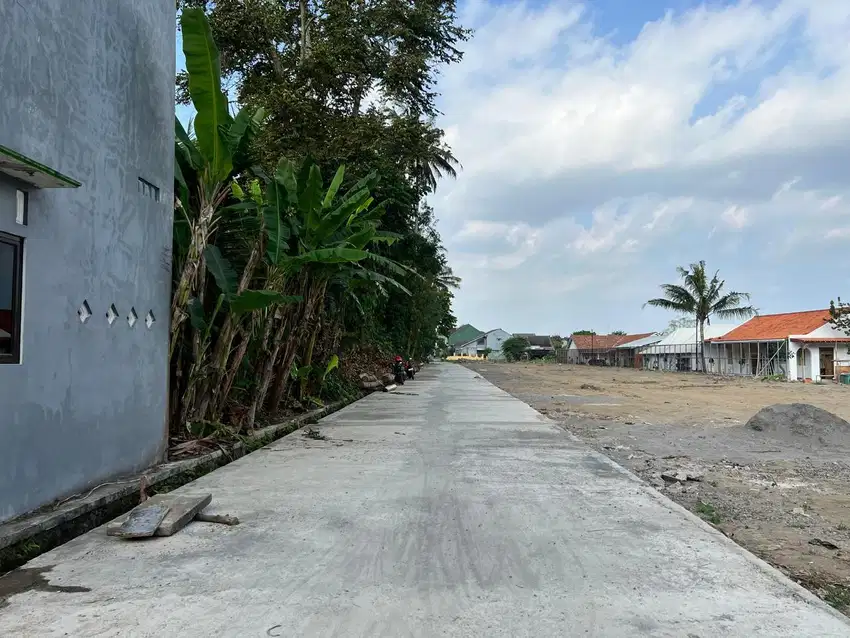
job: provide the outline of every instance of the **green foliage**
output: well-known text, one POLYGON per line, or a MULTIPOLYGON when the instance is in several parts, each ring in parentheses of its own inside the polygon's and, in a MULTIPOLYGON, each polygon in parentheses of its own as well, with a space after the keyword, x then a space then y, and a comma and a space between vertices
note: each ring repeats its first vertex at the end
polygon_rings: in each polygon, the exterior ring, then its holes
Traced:
POLYGON ((580 331, 575 331, 571 334, 576 335, 594 335, 598 334, 595 331, 591 330, 578 330, 580 331))
POLYGON ((518 361, 522 356, 526 352, 530 345, 526 338, 517 336, 514 336, 507 339, 502 343, 501 350, 505 357, 509 361, 518 361))
POLYGON ((459 46, 470 34, 456 23, 454 0, 410 4, 387 0, 365 3, 325 0, 298 3, 276 0, 178 0, 187 71, 178 78, 178 101, 192 102, 198 113, 188 132, 176 121, 174 292, 172 331, 172 421, 181 432, 180 423, 227 423, 229 408, 249 406, 244 428, 284 407, 288 396, 316 404, 333 397, 351 396, 352 389, 338 369, 348 349, 366 346, 423 360, 437 350, 453 330, 452 291, 460 284, 448 265, 426 197, 435 190, 439 176, 454 176, 459 166, 434 123, 436 94, 433 88, 438 66, 460 60, 459 46), (243 109, 231 116, 222 85, 234 88, 243 109), (366 94, 379 96, 365 106, 366 94))
POLYGON ((752 317, 757 311, 752 305, 744 305, 751 298, 747 292, 724 292, 725 281, 720 279, 718 270, 710 279, 707 274, 705 261, 700 261, 690 265, 688 269, 678 267, 677 271, 682 280, 682 284, 663 284, 661 288, 665 296, 647 301, 645 305, 650 305, 694 317, 697 328, 696 334, 697 348, 701 355, 702 371, 706 371, 704 349, 704 327, 713 316, 723 319, 752 317))
POLYGON ((850 304, 843 302, 839 296, 836 301, 830 301, 830 325, 842 331, 846 334, 850 335, 850 304))
POLYGON ((705 520, 715 525, 719 525, 722 520, 715 507, 709 503, 701 501, 696 502, 695 510, 698 515, 705 520))
POLYGON ((627 334, 626 332, 621 330, 616 330, 618 331, 613 331, 609 334, 613 335, 624 336, 627 334))

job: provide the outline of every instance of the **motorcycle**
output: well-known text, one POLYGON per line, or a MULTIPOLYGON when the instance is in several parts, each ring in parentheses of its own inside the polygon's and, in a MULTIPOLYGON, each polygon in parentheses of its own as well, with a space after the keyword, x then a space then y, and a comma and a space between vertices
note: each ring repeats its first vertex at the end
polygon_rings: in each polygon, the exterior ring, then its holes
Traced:
POLYGON ((403 385, 405 381, 406 373, 404 364, 400 357, 397 357, 393 364, 393 372, 395 383, 398 385, 403 385))
POLYGON ((410 360, 405 363, 405 369, 406 375, 408 379, 413 380, 415 377, 416 370, 414 362, 410 360))

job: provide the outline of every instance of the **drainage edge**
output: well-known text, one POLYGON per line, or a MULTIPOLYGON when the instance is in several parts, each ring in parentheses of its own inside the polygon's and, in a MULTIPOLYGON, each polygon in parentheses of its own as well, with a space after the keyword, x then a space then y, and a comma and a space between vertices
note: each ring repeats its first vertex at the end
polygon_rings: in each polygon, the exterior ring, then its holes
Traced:
POLYGON ((361 398, 362 394, 352 401, 339 401, 281 423, 262 428, 250 434, 246 443, 240 442, 201 456, 154 466, 144 472, 122 478, 96 489, 85 497, 69 501, 51 509, 48 505, 31 514, 0 524, 0 574, 13 570, 39 555, 51 550, 127 512, 139 503, 140 482, 144 476, 150 493, 161 493, 171 491, 293 432, 307 425, 312 424, 361 398))

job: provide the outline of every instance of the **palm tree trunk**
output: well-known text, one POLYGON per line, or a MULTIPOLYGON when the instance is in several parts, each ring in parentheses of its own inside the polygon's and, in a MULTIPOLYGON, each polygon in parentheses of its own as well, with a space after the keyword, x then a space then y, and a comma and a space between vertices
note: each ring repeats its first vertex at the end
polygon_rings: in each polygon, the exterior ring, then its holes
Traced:
POLYGON ((700 351, 702 371, 703 373, 707 373, 705 356, 704 345, 705 341, 704 334, 704 322, 701 322, 699 327, 700 339, 700 351))

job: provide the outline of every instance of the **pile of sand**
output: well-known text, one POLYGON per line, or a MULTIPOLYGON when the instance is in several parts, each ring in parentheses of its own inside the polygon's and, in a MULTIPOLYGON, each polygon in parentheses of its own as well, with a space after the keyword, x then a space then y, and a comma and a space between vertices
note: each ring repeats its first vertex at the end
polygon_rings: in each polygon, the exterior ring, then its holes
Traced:
POLYGON ((770 405, 762 409, 747 421, 746 427, 759 432, 763 432, 773 438, 797 444, 803 443, 812 446, 819 444, 826 447, 850 447, 850 422, 830 412, 809 404, 799 403, 770 405))

